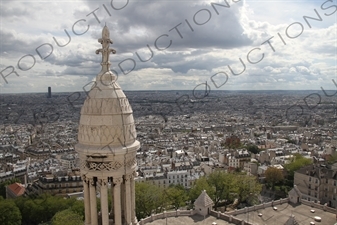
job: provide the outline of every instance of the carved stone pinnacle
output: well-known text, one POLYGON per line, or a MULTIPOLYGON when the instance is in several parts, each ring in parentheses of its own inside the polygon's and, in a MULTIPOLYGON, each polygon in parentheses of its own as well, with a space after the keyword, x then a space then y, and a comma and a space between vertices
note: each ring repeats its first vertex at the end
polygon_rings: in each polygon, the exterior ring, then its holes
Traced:
POLYGON ((98 42, 102 44, 102 48, 97 50, 96 49, 96 54, 102 53, 102 61, 101 63, 103 72, 107 72, 110 71, 110 67, 111 63, 109 61, 109 57, 110 53, 115 54, 116 54, 116 50, 112 49, 110 49, 110 44, 113 44, 112 40, 110 38, 110 33, 108 27, 105 25, 102 31, 102 38, 98 39, 98 42))

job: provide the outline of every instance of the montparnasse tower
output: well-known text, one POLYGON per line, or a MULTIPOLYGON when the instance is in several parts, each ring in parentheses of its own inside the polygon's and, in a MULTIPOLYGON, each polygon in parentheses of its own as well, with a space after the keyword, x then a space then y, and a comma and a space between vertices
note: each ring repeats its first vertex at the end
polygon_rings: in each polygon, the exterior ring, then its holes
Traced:
POLYGON ((135 187, 134 180, 137 163, 136 160, 136 153, 141 144, 136 140, 136 131, 133 116, 133 112, 127 98, 116 81, 116 77, 110 70, 110 66, 109 57, 111 53, 116 54, 115 50, 110 48, 111 41, 109 29, 105 25, 102 32, 102 37, 98 41, 102 44, 102 48, 96 51, 96 54, 102 53, 102 71, 96 76, 96 80, 89 93, 82 107, 78 133, 78 144, 76 144, 75 149, 78 153, 81 161, 81 173, 83 180, 83 185, 85 209, 85 225, 98 225, 100 220, 102 225, 107 225, 111 224, 118 225, 128 225, 137 223, 135 211, 135 187), (101 209, 99 214, 97 208, 97 194, 100 193, 100 201, 101 209), (109 210, 109 197, 111 197, 111 204, 109 210))

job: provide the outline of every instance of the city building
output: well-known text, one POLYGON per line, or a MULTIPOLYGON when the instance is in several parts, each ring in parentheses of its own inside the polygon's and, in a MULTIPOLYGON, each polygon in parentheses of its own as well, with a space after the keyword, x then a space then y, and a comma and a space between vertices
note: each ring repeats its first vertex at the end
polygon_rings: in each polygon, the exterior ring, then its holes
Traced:
POLYGON ((337 199, 337 170, 329 168, 325 165, 308 165, 296 171, 294 175, 294 184, 301 193, 301 198, 309 201, 313 201, 318 202, 321 204, 326 204, 330 207, 336 208, 337 204, 336 197, 337 199))
POLYGON ((77 160, 77 156, 76 158, 75 154, 65 154, 61 156, 60 161, 61 165, 64 170, 70 169, 70 170, 75 168, 78 166, 76 164, 77 160))
POLYGON ((25 188, 23 184, 19 183, 15 182, 17 183, 14 183, 10 185, 6 186, 6 199, 19 197, 20 196, 24 194, 25 192, 25 188))
POLYGON ((247 175, 255 175, 256 177, 258 169, 258 165, 257 162, 246 162, 245 164, 244 162, 244 166, 243 170, 247 172, 247 175))
POLYGON ((51 87, 48 87, 48 93, 47 98, 51 98, 52 96, 51 91, 51 87))
POLYGON ((28 196, 29 195, 48 193, 52 195, 66 196, 73 193, 82 192, 83 190, 83 182, 81 177, 79 171, 74 171, 68 172, 64 171, 60 171, 54 174, 50 173, 41 174, 33 183, 28 184, 26 192, 28 196))

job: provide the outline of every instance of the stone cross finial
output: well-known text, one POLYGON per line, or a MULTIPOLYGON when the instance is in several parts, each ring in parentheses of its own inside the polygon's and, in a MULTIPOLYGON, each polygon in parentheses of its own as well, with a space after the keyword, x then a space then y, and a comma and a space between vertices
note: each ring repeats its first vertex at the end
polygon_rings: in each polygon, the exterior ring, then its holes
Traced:
POLYGON ((97 50, 96 49, 96 54, 102 53, 102 61, 101 63, 103 72, 105 72, 110 71, 110 67, 111 63, 109 61, 109 57, 110 53, 115 54, 116 54, 116 50, 112 49, 109 48, 110 44, 113 44, 112 40, 110 38, 110 33, 108 27, 105 25, 102 31, 102 38, 98 39, 98 42, 102 44, 102 48, 97 50))

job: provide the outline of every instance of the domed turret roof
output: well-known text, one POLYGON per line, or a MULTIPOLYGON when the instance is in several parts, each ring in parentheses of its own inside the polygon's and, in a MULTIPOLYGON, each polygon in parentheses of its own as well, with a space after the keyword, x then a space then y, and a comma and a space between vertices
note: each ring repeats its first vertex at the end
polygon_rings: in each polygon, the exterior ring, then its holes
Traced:
POLYGON ((110 151, 113 149, 117 150, 140 142, 136 141, 136 133, 132 109, 126 97, 121 88, 116 81, 116 77, 110 70, 109 53, 116 53, 115 49, 110 49, 109 46, 112 42, 109 37, 109 29, 105 26, 102 32, 102 37, 98 41, 102 44, 102 48, 96 51, 96 54, 102 53, 102 71, 97 75, 96 80, 91 89, 82 107, 79 124, 77 149, 81 151, 86 151, 90 152, 95 151, 102 151, 106 150, 110 151))

